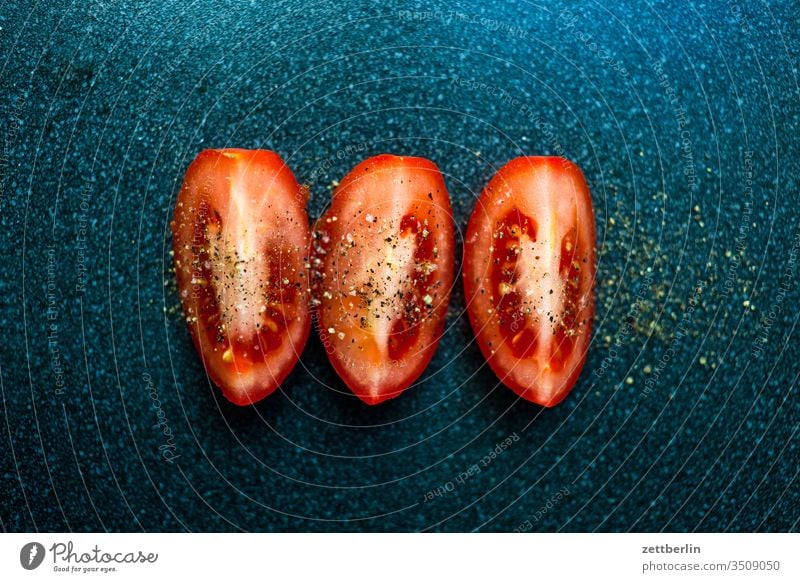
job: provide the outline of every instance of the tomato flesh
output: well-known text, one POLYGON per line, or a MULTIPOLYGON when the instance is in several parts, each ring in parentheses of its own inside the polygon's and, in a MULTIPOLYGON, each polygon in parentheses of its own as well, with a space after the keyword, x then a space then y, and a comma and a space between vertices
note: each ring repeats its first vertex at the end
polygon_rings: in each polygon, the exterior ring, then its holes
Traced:
POLYGON ((498 377, 524 399, 546 406, 554 406, 566 396, 576 381, 586 357, 594 312, 593 288, 595 275, 595 230, 591 199, 584 177, 575 165, 561 158, 527 157, 512 160, 496 174, 482 194, 470 220, 465 243, 464 281, 470 321, 482 352, 498 377))
POLYGON ((310 231, 305 211, 307 194, 277 154, 262 150, 227 149, 202 151, 190 166, 179 194, 172 223, 174 259, 179 291, 189 329, 209 375, 228 400, 240 406, 257 402, 276 390, 294 366, 307 340, 310 329, 310 312, 308 306, 308 275, 305 264, 310 242, 310 231))
POLYGON ((355 395, 368 404, 376 404, 397 396, 417 379, 431 359, 442 331, 452 285, 454 252, 452 212, 447 191, 441 173, 433 163, 421 158, 381 155, 369 159, 356 166, 335 191, 331 206, 315 227, 315 299, 321 338, 334 368, 355 395))

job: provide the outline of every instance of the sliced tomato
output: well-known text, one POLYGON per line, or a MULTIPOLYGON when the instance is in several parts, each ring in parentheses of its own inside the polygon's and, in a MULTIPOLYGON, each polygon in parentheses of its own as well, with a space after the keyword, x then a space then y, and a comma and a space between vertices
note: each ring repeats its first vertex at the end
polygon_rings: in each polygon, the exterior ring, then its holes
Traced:
POLYGON ((553 157, 521 157, 513 160, 498 171, 481 195, 471 217, 466 235, 463 277, 470 321, 484 356, 501 381, 525 399, 548 407, 556 405, 567 395, 576 381, 585 362, 594 314, 595 246, 595 226, 591 197, 584 177, 578 167, 565 159, 553 157))
POLYGON ((202 151, 189 167, 179 194, 172 223, 174 259, 179 291, 186 319, 194 343, 212 380, 235 405, 246 405, 262 399, 274 391, 291 371, 304 347, 310 331, 307 255, 310 245, 310 230, 306 213, 307 189, 299 186, 292 173, 277 154, 263 150, 222 149, 202 151))
POLYGON ((344 178, 334 194, 331 206, 315 227, 314 244, 315 298, 320 335, 333 366, 355 395, 368 404, 376 404, 397 396, 417 379, 431 359, 442 332, 453 280, 454 246, 453 218, 448 194, 441 173, 434 163, 422 158, 379 155, 360 163, 344 178))

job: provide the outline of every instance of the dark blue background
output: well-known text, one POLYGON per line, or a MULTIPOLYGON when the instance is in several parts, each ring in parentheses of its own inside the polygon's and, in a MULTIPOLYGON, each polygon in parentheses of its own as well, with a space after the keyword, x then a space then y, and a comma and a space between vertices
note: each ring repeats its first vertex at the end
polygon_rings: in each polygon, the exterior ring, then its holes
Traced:
POLYGON ((5 2, 0 8, 2 307, 0 449, 0 524, 4 530, 445 530, 624 531, 789 530, 798 528, 798 331, 798 69, 798 6, 796 2, 438 3, 294 2, 5 2), (597 321, 585 371, 567 401, 550 411, 518 400, 487 369, 469 331, 460 282, 454 291, 445 338, 420 384, 392 402, 370 409, 345 392, 315 337, 281 392, 251 408, 233 408, 208 382, 182 321, 171 265, 168 220, 186 166, 202 148, 227 146, 274 148, 312 189, 310 215, 316 218, 328 203, 332 184, 366 156, 386 151, 431 158, 445 174, 460 229, 464 228, 478 192, 501 164, 518 155, 563 154, 583 168, 593 193, 598 229, 597 321), (151 395, 156 393, 179 458, 168 464, 158 449, 167 442, 151 395), (515 433, 519 439, 484 466, 480 461, 500 442, 515 433), (478 462, 481 472, 457 478, 478 462))

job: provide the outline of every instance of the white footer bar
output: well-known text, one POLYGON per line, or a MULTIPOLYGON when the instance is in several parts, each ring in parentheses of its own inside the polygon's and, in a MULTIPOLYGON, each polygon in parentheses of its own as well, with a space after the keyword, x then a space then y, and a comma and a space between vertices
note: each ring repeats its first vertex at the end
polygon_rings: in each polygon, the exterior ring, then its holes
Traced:
POLYGON ((5 534, 0 536, 0 580, 46 580, 50 579, 138 581, 152 577, 161 580, 190 575, 205 580, 217 576, 231 582, 247 579, 400 582, 431 579, 438 574, 459 582, 474 580, 675 580, 742 580, 767 581, 800 580, 800 534, 5 534))

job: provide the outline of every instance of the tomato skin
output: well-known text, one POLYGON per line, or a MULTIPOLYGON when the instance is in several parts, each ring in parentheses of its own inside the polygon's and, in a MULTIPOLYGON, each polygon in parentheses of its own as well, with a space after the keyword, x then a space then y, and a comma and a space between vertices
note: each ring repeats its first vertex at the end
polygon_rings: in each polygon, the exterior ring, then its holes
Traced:
POLYGON ((454 250, 454 232, 451 206, 442 175, 436 165, 426 159, 382 154, 361 162, 342 181, 336 190, 330 207, 315 225, 314 259, 316 315, 321 338, 334 368, 353 393, 365 403, 373 405, 398 396, 420 376, 432 358, 443 329, 453 280, 454 250))
POLYGON ((470 219, 465 240, 463 279, 469 319, 483 355, 500 380, 522 398, 547 407, 554 406, 563 400, 575 384, 585 362, 594 314, 595 246, 595 225, 591 197, 583 175, 578 167, 561 157, 521 157, 511 161, 499 170, 482 193, 470 219))
POLYGON ((306 343, 310 330, 308 272, 305 266, 310 245, 310 230, 306 213, 307 189, 299 186, 290 170, 276 153, 265 150, 223 149, 202 151, 188 168, 177 199, 172 223, 174 261, 179 292, 192 339, 209 376, 230 402, 242 406, 257 402, 275 391, 293 368, 306 343))

